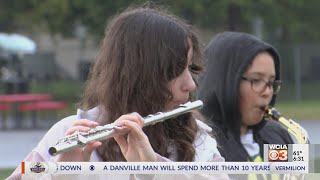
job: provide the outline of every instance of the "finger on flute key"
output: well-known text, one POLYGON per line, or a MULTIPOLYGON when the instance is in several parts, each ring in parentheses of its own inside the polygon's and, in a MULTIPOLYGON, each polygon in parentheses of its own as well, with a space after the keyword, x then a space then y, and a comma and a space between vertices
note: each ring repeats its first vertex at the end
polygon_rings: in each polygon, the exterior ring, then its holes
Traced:
POLYGON ((73 126, 84 126, 91 127, 91 128, 95 127, 99 125, 97 122, 86 119, 81 119, 73 122, 73 126))

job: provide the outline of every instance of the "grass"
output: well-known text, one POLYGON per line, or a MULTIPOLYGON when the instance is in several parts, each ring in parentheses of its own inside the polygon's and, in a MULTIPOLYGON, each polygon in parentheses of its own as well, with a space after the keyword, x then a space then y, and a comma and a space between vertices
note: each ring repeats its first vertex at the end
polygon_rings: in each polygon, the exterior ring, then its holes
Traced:
POLYGON ((12 172, 16 169, 0 169, 0 179, 4 179, 8 177, 8 176, 12 174, 12 172))
POLYGON ((83 88, 83 83, 82 83, 75 81, 58 81, 60 82, 42 83, 32 83, 31 86, 31 90, 29 90, 33 93, 48 93, 52 95, 55 99, 60 100, 65 100, 69 102, 78 102, 81 96, 81 95, 83 88))
POLYGON ((279 101, 276 105, 277 110, 286 118, 297 120, 297 121, 302 120, 320 120, 320 101, 314 101, 311 100, 307 101, 302 101, 298 102, 292 101, 279 101))
POLYGON ((314 166, 315 166, 314 170, 315 168, 315 173, 320 173, 320 159, 316 159, 315 162, 314 166))
POLYGON ((319 95, 320 89, 320 82, 304 82, 301 86, 301 92, 300 96, 295 90, 294 84, 284 81, 275 106, 284 117, 297 120, 320 120, 320 93, 319 95))

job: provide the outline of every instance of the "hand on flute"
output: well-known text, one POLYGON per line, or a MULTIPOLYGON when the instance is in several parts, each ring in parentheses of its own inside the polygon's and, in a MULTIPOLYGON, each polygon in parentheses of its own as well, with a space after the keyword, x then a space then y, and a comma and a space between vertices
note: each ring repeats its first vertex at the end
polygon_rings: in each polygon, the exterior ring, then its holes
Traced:
POLYGON ((146 135, 142 130, 144 123, 144 119, 137 113, 133 113, 126 115, 124 115, 117 119, 114 124, 122 128, 116 128, 117 135, 114 136, 114 138, 120 147, 122 153, 126 160, 130 162, 152 161, 156 161, 157 157, 146 135))
MULTIPOLYGON (((144 123, 144 119, 137 113, 130 113, 132 114, 123 115, 114 122, 113 124, 117 126, 115 129, 115 134, 114 138, 120 147, 121 151, 123 155, 127 161, 156 161, 156 154, 152 148, 148 138, 142 130, 144 123)), ((58 155, 53 159, 56 161, 66 161, 70 162, 75 161, 89 161, 92 153, 95 149, 101 145, 102 143, 98 141, 88 143, 86 146, 62 153, 58 155)), ((88 132, 89 130, 98 126, 98 123, 84 119, 80 119, 82 120, 75 121, 70 129, 68 129, 65 135, 71 135, 75 133, 82 132, 88 132)))
MULTIPOLYGON (((58 155, 53 159, 58 162, 60 161, 65 162, 79 161, 77 162, 85 161, 89 161, 92 153, 95 149, 101 145, 102 143, 98 141, 95 141, 88 144, 84 147, 82 147, 66 152, 62 153, 58 155)), ((72 127, 71 128, 67 130, 65 135, 71 135, 78 132, 88 132, 89 130, 98 126, 98 123, 96 122, 85 119, 81 119, 74 122, 72 127)))

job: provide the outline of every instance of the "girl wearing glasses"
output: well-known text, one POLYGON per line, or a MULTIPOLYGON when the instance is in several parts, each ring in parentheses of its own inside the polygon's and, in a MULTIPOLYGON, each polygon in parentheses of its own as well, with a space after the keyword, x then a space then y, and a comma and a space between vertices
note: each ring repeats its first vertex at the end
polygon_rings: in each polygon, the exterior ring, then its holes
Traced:
POLYGON ((273 143, 282 144, 289 144, 293 142, 288 132, 278 122, 268 121, 264 119, 264 112, 269 105, 274 106, 281 84, 280 77, 280 61, 278 53, 273 47, 251 35, 245 33, 233 32, 223 32, 214 37, 206 48, 204 53, 207 65, 205 73, 202 75, 198 94, 198 98, 204 102, 204 107, 201 111, 204 116, 215 129, 219 150, 226 161, 262 161, 263 153, 263 144, 273 143))

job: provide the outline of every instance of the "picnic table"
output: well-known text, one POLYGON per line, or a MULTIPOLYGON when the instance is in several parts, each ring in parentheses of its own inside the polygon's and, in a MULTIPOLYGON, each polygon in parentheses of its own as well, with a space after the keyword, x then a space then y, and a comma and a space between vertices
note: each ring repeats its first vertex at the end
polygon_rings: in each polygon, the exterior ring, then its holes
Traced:
POLYGON ((51 95, 47 94, 10 94, 6 95, 0 95, 0 103, 20 103, 24 102, 41 101, 48 100, 52 99, 51 95))
MULTIPOLYGON (((30 103, 34 102, 47 101, 52 99, 52 96, 49 94, 3 94, 5 95, 0 95, 0 104, 5 107, 8 107, 12 108, 13 112, 15 112, 15 117, 14 119, 15 123, 19 129, 21 127, 22 115, 22 114, 19 110, 19 106, 23 103, 30 103)), ((7 129, 6 128, 7 123, 5 118, 0 118, 3 119, 2 126, 3 129, 7 129)), ((8 111, 9 109, 7 108, 6 110, 8 111)))

